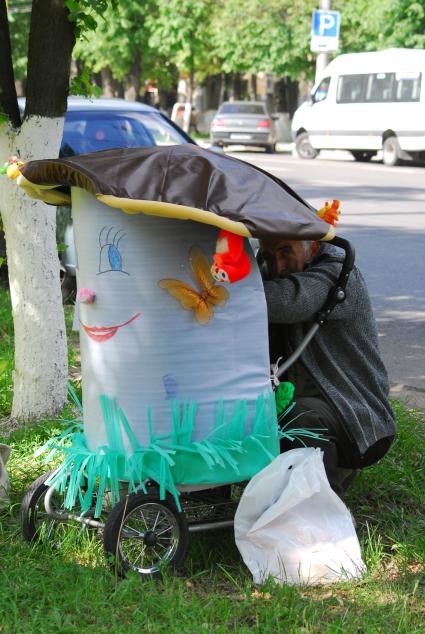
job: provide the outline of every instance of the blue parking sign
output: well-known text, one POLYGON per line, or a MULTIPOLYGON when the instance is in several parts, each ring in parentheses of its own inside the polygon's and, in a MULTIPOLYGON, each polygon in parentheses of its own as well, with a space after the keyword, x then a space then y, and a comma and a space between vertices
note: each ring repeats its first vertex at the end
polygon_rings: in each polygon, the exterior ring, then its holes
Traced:
POLYGON ((315 10, 312 15, 312 33, 311 50, 316 51, 326 51, 337 50, 339 38, 340 16, 339 11, 315 10))

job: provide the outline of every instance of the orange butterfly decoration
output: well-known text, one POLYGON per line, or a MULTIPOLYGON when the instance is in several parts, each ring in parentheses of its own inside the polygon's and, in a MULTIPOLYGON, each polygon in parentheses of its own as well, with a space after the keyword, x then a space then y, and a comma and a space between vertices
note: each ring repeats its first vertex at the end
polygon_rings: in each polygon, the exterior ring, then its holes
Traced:
POLYGON ((158 282, 159 286, 165 289, 175 298, 179 301, 183 309, 188 310, 194 310, 195 317, 199 324, 206 325, 214 315, 213 306, 224 306, 228 299, 229 295, 228 291, 225 287, 215 285, 210 269, 210 264, 200 248, 196 247, 192 247, 189 252, 189 261, 194 275, 201 290, 199 292, 184 282, 176 279, 163 279, 158 282))

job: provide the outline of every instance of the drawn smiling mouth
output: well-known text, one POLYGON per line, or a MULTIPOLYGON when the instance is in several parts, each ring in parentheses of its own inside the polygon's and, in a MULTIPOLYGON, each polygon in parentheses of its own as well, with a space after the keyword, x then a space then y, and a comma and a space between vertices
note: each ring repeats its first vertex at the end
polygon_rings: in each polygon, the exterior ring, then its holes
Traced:
POLYGON ((90 327, 86 325, 80 320, 80 324, 81 324, 84 330, 91 339, 97 342, 103 342, 108 340, 112 338, 120 328, 128 325, 140 316, 142 313, 138 312, 127 321, 121 324, 112 326, 102 327, 90 327))

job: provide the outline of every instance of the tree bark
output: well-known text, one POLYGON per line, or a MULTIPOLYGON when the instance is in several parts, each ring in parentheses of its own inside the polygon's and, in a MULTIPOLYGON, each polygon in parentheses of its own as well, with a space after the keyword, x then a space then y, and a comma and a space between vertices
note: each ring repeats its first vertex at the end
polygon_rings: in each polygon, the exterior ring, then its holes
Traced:
POLYGON ((135 57, 129 75, 130 85, 134 94, 134 101, 143 101, 140 94, 141 84, 140 78, 141 74, 141 54, 139 49, 135 54, 135 57))
MULTIPOLYGON (((56 208, 32 200, 24 195, 15 184, 2 177, 0 192, 0 205, 5 233, 15 338, 14 394, 11 418, 26 420, 58 413, 66 402, 67 360, 66 336, 59 275, 59 260, 56 245, 56 208)), ((72 26, 62 0, 33 0, 29 40, 26 107, 22 125, 18 128, 12 124, 0 124, 0 156, 19 155, 23 161, 57 157, 63 132, 63 118, 67 105, 71 55, 75 40, 72 26)), ((5 57, 8 43, 1 37, 1 67, 5 73, 7 94, 11 104, 16 97, 10 86, 13 70, 11 57, 5 57)), ((5 35, 4 0, 0 0, 1 35, 5 35)))
POLYGON ((17 101, 17 94, 14 80, 14 76, 8 19, 7 14, 6 0, 0 0, 0 99, 0 111, 4 112, 9 118, 12 125, 17 129, 21 124, 21 119, 17 101))
MULTIPOLYGON (((12 182, 3 176, 0 191, 0 205, 5 233, 15 339, 14 395, 11 415, 13 419, 26 420, 58 413, 66 402, 67 364, 66 335, 59 276, 59 260, 56 247, 56 208, 30 199, 12 182)), ((63 118, 45 118, 32 116, 24 121, 19 131, 9 126, 0 127, 0 156, 18 154, 26 160, 56 157, 58 153, 63 127, 63 118)))
POLYGON ((280 112, 288 112, 291 118, 298 106, 298 82, 287 77, 283 77, 276 82, 274 87, 276 104, 276 110, 280 112))
POLYGON ((30 25, 29 44, 28 52, 27 93, 25 116, 34 115, 49 117, 61 117, 66 113, 71 59, 72 52, 75 42, 75 37, 72 23, 68 19, 68 11, 64 6, 63 0, 33 0, 30 25))
POLYGON ((104 96, 110 98, 115 96, 114 87, 114 80, 110 68, 106 67, 101 70, 102 89, 104 96))

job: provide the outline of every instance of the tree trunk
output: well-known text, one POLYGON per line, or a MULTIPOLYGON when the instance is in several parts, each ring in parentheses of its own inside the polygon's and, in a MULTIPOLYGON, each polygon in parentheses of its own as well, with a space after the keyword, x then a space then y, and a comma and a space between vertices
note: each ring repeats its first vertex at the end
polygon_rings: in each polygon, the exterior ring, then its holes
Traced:
POLYGON ((73 26, 68 19, 68 11, 64 6, 63 0, 33 0, 32 7, 29 39, 27 81, 27 97, 25 115, 39 115, 45 117, 61 117, 66 113, 71 56, 75 41, 73 26))
POLYGON ((249 98, 252 102, 257 100, 257 80, 256 75, 252 73, 252 74, 249 75, 249 87, 248 85, 249 98))
POLYGON ((0 111, 8 115, 11 122, 14 127, 19 127, 21 123, 21 119, 17 101, 17 95, 14 80, 14 75, 12 62, 10 38, 6 5, 5 0, 0 0, 0 98, 0 111))
POLYGON ((274 89, 275 93, 276 109, 279 112, 287 112, 291 118, 298 106, 298 82, 292 80, 288 77, 283 77, 275 83, 274 89))
POLYGON ((232 78, 233 80, 233 89, 234 99, 237 100, 242 100, 244 95, 244 88, 243 81, 241 75, 241 73, 237 72, 235 73, 234 73, 232 78))
MULTIPOLYGON (((11 418, 22 420, 56 414, 66 402, 67 362, 66 332, 62 305, 55 231, 56 219, 56 208, 30 199, 17 187, 16 183, 2 177, 0 200, 6 243, 15 338, 14 398, 11 418)), ((0 128, 0 156, 19 154, 24 160, 57 157, 63 128, 63 118, 51 118, 31 116, 23 122, 19 131, 6 124, 0 128)))
POLYGON ((205 110, 217 110, 220 104, 220 100, 222 81, 222 75, 212 75, 206 77, 204 82, 205 92, 205 110))
MULTIPOLYGON (((58 413, 66 401, 67 357, 66 337, 59 276, 59 262, 56 245, 56 209, 30 199, 13 183, 3 176, 0 191, 0 205, 5 233, 15 338, 14 394, 11 418, 25 420, 58 413)), ((7 47, 9 36, 7 17, 5 21, 5 0, 0 0, 0 45, 2 76, 0 99, 2 107, 9 117, 10 123, 0 124, 0 156, 19 155, 23 161, 57 157, 63 130, 63 118, 67 105, 71 55, 75 40, 73 26, 68 19, 69 14, 62 0, 33 0, 30 25, 27 82, 27 94, 24 119, 21 127, 16 115, 16 92, 13 81, 13 65, 7 47)))
POLYGON ((140 93, 141 87, 141 83, 140 79, 141 73, 141 54, 139 49, 135 54, 134 60, 130 70, 129 79, 129 88, 126 92, 127 96, 130 100, 137 101, 142 101, 140 93))
POLYGON ((110 98, 115 96, 114 84, 114 80, 110 68, 106 67, 101 70, 102 88, 104 96, 110 98))

